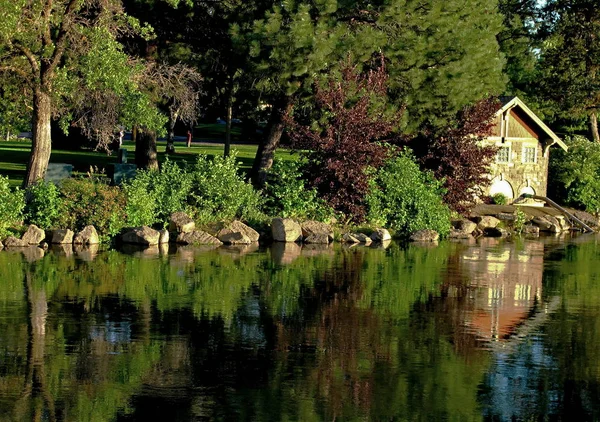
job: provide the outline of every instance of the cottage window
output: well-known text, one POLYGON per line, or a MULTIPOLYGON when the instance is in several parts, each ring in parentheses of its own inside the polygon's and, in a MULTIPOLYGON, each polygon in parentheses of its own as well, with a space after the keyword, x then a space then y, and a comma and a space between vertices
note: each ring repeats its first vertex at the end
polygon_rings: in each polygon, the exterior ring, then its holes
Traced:
POLYGON ((499 148, 499 149, 496 156, 496 162, 501 163, 507 163, 509 162, 510 154, 510 147, 508 146, 503 146, 499 148))
POLYGON ((525 163, 535 163, 536 161, 536 147, 526 146, 524 148, 523 146, 522 162, 525 163))

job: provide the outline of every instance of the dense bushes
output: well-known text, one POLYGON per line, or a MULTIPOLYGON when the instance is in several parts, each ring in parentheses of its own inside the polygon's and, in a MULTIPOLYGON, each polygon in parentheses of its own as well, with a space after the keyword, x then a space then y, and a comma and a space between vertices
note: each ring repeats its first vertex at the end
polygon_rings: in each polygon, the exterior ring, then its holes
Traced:
POLYGON ((560 202, 586 210, 597 215, 600 213, 600 144, 592 142, 581 136, 564 139, 568 146, 568 152, 557 149, 551 156, 550 167, 551 183, 549 187, 549 196, 560 202))
POLYGON ((65 214, 63 207, 63 200, 59 188, 52 182, 41 181, 27 188, 25 196, 27 200, 25 211, 25 218, 29 223, 34 224, 43 229, 48 229, 61 226, 60 218, 65 214))
POLYGON ((389 227, 403 234, 407 234, 422 229, 432 229, 444 236, 450 232, 450 209, 441 201, 444 190, 441 183, 434 179, 430 173, 421 172, 418 165, 409 153, 404 152, 390 160, 380 169, 373 174, 370 185, 370 192, 365 199, 368 205, 368 220, 375 224, 389 227))
POLYGON ((60 221, 60 226, 76 230, 80 230, 91 223, 103 236, 113 236, 119 233, 125 224, 125 196, 121 189, 90 178, 83 179, 67 179, 62 182, 61 189, 64 213, 60 221))
POLYGON ((23 210, 25 205, 22 191, 18 189, 11 191, 9 185, 9 181, 7 177, 0 176, 0 203, 0 235, 3 239, 8 233, 8 229, 15 224, 20 223, 23 219, 23 210))
POLYGON ((163 224, 168 221, 169 215, 174 212, 187 210, 187 203, 191 190, 192 177, 174 162, 166 161, 162 166, 161 171, 147 170, 138 171, 136 177, 123 186, 127 201, 126 209, 127 221, 130 226, 152 225, 159 222, 163 224))
POLYGON ((265 205, 265 212, 269 215, 277 215, 286 218, 292 218, 309 219, 323 221, 331 220, 334 215, 334 211, 323 199, 319 198, 316 189, 312 188, 307 188, 305 179, 300 169, 300 163, 293 161, 276 161, 268 174, 265 189, 266 202, 265 205))
MULTIPOLYGON (((135 178, 125 183, 123 188, 107 185, 103 180, 92 177, 64 180, 59 187, 49 182, 41 182, 31 187, 25 192, 18 190, 11 192, 8 187, 8 179, 0 177, 0 195, 8 200, 0 201, 0 235, 5 236, 10 226, 24 220, 45 229, 56 228, 69 228, 77 231, 90 224, 94 225, 104 239, 115 236, 126 226, 165 226, 172 212, 185 211, 200 224, 224 220, 240 219, 256 223, 265 220, 266 215, 329 221, 341 216, 319 196, 316 188, 307 188, 307 176, 303 171, 301 161, 277 162, 268 175, 267 183, 263 191, 257 191, 240 175, 238 164, 234 155, 228 158, 199 156, 195 165, 183 168, 172 162, 165 162, 160 171, 139 171, 135 178)), ((442 203, 443 187, 428 173, 422 173, 410 153, 402 152, 378 170, 372 168, 368 174, 369 190, 363 200, 369 221, 376 225, 389 227, 402 234, 425 228, 434 229, 443 236, 449 232, 449 209, 442 203)))
POLYGON ((192 184, 190 204, 193 208, 196 219, 201 222, 238 218, 245 220, 253 220, 261 217, 261 211, 263 201, 259 192, 254 189, 252 185, 244 180, 240 173, 236 154, 235 153, 225 158, 218 156, 211 160, 203 155, 199 156, 195 165, 191 170, 192 184))
POLYGON ((184 210, 201 223, 219 220, 230 220, 236 218, 250 220, 259 217, 262 200, 259 193, 239 175, 239 167, 235 154, 227 158, 215 157, 212 161, 203 155, 199 156, 195 166, 181 169, 176 163, 166 161, 163 165, 161 171, 140 171, 134 179, 124 185, 127 201, 126 207, 128 224, 134 226, 160 224, 166 224, 171 213, 184 210))

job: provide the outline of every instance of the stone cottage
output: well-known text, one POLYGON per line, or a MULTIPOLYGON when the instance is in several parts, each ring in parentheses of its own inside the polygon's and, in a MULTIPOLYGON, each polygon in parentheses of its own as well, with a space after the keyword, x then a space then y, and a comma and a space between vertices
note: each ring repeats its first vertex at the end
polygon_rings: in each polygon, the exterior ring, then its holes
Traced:
POLYGON ((525 193, 546 196, 548 179, 548 170, 550 146, 557 145, 566 151, 568 146, 551 130, 517 97, 500 97, 502 107, 496 112, 496 123, 493 129, 492 135, 483 142, 499 147, 495 160, 491 166, 490 176, 492 180, 488 190, 489 196, 501 193, 511 200, 525 193))

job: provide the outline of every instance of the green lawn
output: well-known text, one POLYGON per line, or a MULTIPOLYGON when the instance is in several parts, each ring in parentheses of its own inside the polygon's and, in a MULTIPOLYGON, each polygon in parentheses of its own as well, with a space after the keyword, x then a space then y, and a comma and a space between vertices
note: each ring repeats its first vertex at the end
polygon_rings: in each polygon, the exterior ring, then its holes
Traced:
MULTIPOLYGON (((27 140, 22 141, 0 142, 0 175, 8 176, 12 186, 20 186, 25 175, 26 165, 29 158, 31 143, 27 140)), ((97 152, 86 150, 77 151, 53 150, 50 162, 72 164, 76 173, 83 174, 90 170, 90 166, 97 167, 99 171, 108 173, 110 166, 117 162, 117 154, 108 155, 104 152, 97 152)), ((223 145, 198 142, 195 137, 192 148, 187 148, 184 142, 175 142, 176 154, 168 156, 171 161, 184 162, 192 164, 196 161, 198 154, 205 154, 209 156, 223 155, 223 145)), ((257 149, 256 145, 234 145, 231 150, 237 151, 242 170, 247 171, 251 168, 257 149)), ((135 163, 135 144, 131 141, 125 141, 123 145, 128 151, 128 163, 135 163)), ((158 141, 159 161, 163 162, 166 157, 164 153, 166 142, 158 141)), ((276 156, 281 159, 291 159, 289 150, 279 149, 276 156)))

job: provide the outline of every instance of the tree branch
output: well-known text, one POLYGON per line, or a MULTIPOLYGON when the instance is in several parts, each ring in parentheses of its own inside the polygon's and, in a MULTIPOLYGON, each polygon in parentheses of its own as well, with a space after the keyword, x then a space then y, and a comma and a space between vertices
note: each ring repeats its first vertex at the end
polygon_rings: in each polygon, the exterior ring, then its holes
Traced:
POLYGON ((74 12, 77 7, 79 0, 70 0, 67 6, 66 6, 61 25, 57 38, 54 51, 50 60, 50 64, 48 68, 48 72, 52 73, 58 64, 61 59, 65 49, 66 48, 67 34, 70 28, 71 22, 70 22, 72 13, 74 12))
POLYGON ((35 75, 38 75, 39 73, 40 68, 37 59, 31 50, 23 45, 19 44, 21 43, 16 43, 15 46, 17 49, 23 53, 31 65, 32 71, 35 75))
POLYGON ((6 65, 7 66, 0 66, 0 73, 3 72, 11 72, 15 74, 20 76, 28 82, 30 81, 30 75, 22 69, 18 68, 14 66, 10 66, 6 65))

